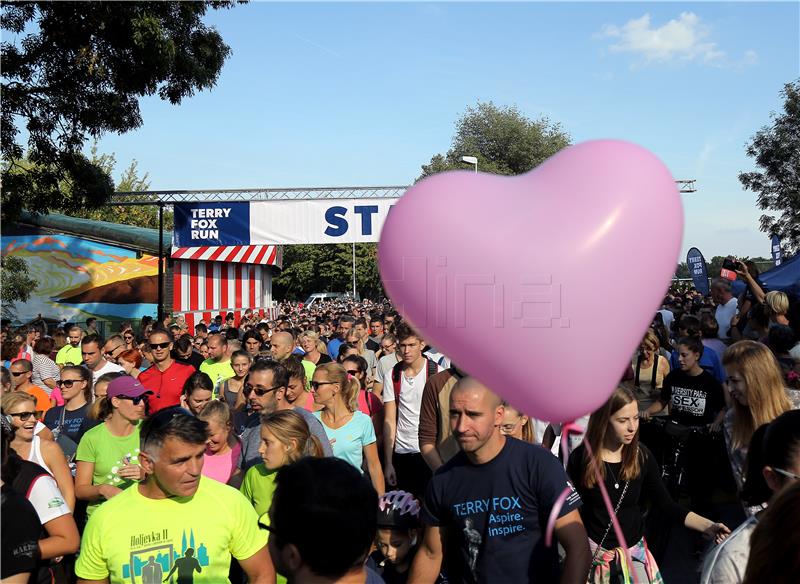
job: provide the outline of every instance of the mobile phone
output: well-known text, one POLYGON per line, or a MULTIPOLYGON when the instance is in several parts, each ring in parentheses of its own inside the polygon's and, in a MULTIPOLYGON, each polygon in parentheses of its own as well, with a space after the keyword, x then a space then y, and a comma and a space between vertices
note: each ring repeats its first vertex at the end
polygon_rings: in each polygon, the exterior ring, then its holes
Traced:
POLYGON ((739 266, 740 262, 731 256, 727 256, 723 261, 722 268, 720 274, 721 277, 730 281, 734 281, 737 277, 736 270, 739 266))

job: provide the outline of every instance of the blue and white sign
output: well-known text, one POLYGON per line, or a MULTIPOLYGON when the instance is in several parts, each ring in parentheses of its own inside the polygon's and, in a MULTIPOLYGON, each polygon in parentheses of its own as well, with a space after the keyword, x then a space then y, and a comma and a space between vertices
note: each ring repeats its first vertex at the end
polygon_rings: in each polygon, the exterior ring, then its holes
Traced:
POLYGON ((260 201, 236 203, 183 203, 175 205, 175 226, 173 247, 186 247, 240 245, 311 244, 379 242, 381 230, 391 207, 398 199, 386 199, 286 200, 278 201, 260 201))
POLYGON ((773 235, 771 239, 771 252, 772 258, 776 267, 781 265, 782 261, 782 252, 780 239, 777 235, 773 235))
POLYGON ((687 266, 695 288, 706 297, 710 292, 709 281, 708 277, 707 266, 703 256, 699 249, 692 247, 687 254, 687 266))
POLYGON ((233 202, 235 203, 183 203, 174 205, 174 218, 175 224, 173 246, 180 247, 245 245, 250 245, 250 203, 233 202))

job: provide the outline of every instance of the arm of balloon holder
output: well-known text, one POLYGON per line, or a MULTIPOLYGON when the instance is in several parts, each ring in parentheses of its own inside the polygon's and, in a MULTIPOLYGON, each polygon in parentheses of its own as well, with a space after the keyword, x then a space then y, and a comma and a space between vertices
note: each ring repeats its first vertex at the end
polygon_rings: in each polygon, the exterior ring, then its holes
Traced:
MULTIPOLYGON (((626 562, 631 566, 631 559, 629 550, 612 505, 602 477, 596 465, 595 474, 600 491, 618 540, 624 552, 626 562)), ((551 547, 556 521, 566 499, 572 492, 572 487, 566 487, 556 500, 551 511, 547 524, 545 536, 545 546, 551 547)), ((560 445, 563 456, 565 468, 568 460, 568 438, 570 433, 583 434, 586 430, 573 422, 566 423, 562 426, 561 441, 560 445)), ((583 442, 590 459, 594 459, 594 455, 588 442, 583 442)), ((635 571, 630 571, 634 584, 639 584, 635 571)))

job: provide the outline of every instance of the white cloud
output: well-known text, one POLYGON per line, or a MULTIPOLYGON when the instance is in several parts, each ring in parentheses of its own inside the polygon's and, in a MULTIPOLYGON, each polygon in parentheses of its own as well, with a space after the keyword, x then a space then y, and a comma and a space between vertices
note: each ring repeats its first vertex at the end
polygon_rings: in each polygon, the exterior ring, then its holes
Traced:
POLYGON ((616 39, 616 42, 609 47, 609 51, 631 53, 641 56, 645 62, 668 62, 677 60, 702 62, 708 64, 716 64, 725 57, 725 53, 719 49, 715 43, 709 40, 710 30, 693 12, 683 12, 677 19, 673 19, 661 26, 654 28, 649 14, 630 20, 620 27, 613 25, 605 25, 600 36, 616 39))

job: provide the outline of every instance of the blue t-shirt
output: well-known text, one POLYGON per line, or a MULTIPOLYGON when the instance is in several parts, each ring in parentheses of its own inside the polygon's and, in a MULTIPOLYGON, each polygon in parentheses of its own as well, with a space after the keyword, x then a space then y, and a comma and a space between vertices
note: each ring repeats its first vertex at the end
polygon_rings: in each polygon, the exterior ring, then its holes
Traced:
POLYGON ((334 338, 327 344, 328 354, 334 362, 338 357, 339 351, 341 346, 344 342, 343 340, 338 338, 334 338))
MULTIPOLYGON (((703 353, 698 363, 702 368, 714 376, 718 382, 722 383, 728 378, 723 367, 719 356, 713 349, 704 346, 703 353)), ((677 350, 673 350, 670 357, 670 370, 672 371, 680 369, 679 359, 677 350)))
POLYGON ((337 429, 330 428, 322 421, 321 410, 312 413, 321 423, 329 440, 334 456, 346 461, 363 473, 362 467, 363 457, 363 447, 376 442, 376 437, 371 418, 359 411, 355 411, 352 418, 343 426, 337 429))
POLYGON ((443 531, 450 554, 445 557, 444 571, 452 582, 491 584, 502 582, 550 583, 558 581, 557 546, 545 547, 543 536, 552 506, 561 493, 567 488, 572 490, 559 513, 560 517, 578 508, 582 503, 557 458, 540 446, 507 437, 504 447, 494 459, 482 465, 472 464, 462 451, 437 470, 427 488, 421 518, 424 524, 438 526, 443 531))

